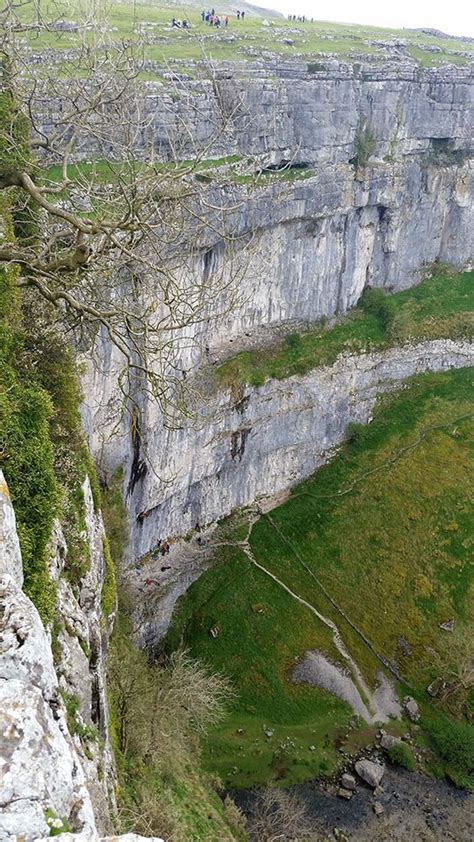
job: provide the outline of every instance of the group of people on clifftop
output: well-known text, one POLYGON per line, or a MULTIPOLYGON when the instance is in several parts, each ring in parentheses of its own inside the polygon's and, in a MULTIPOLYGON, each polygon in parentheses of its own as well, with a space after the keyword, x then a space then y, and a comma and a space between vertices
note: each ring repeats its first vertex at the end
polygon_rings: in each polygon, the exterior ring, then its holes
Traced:
MULTIPOLYGON (((214 8, 210 10, 203 10, 201 13, 202 22, 214 27, 218 28, 221 26, 228 27, 230 22, 230 16, 228 15, 221 16, 217 14, 214 8)), ((186 20, 178 20, 173 16, 171 23, 171 27, 185 29, 189 30, 190 26, 189 22, 186 20)), ((245 20, 246 14, 244 10, 236 10, 236 16, 237 20, 245 20)))
POLYGON ((298 16, 289 14, 291 15, 288 15, 288 21, 293 22, 297 22, 304 23, 309 22, 313 23, 314 22, 314 18, 309 19, 304 15, 298 15, 298 16))
MULTIPOLYGON (((209 11, 202 10, 201 15, 202 21, 212 26, 220 26, 223 22, 225 27, 228 27, 230 19, 228 14, 222 17, 222 18, 216 13, 214 8, 213 8, 209 11)), ((236 15, 237 20, 245 20, 245 11, 237 10, 236 15)))

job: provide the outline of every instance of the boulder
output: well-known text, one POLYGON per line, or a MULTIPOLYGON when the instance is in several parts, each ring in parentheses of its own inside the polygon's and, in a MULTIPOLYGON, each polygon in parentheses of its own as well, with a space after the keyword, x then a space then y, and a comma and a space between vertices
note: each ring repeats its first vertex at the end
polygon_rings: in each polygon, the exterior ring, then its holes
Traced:
POLYGON ((348 773, 343 773, 341 780, 341 786, 347 790, 352 791, 356 789, 356 780, 354 776, 348 773))
POLYGON ((378 816, 382 815, 384 812, 384 807, 380 802, 376 801, 373 805, 373 809, 374 813, 378 816))
POLYGON ((382 748, 388 750, 396 745, 398 745, 402 742, 400 739, 389 734, 384 734, 381 739, 380 743, 382 748))
POLYGON ((452 632, 454 630, 455 622, 454 618, 451 618, 440 624, 439 623, 439 628, 444 631, 448 632, 452 632))
POLYGON ((385 765, 366 759, 355 762, 355 770, 360 778, 366 782, 370 786, 374 788, 378 786, 381 782, 385 772, 385 765))
POLYGON ((431 697, 436 698, 446 687, 446 681, 442 677, 438 677, 432 682, 431 682, 427 688, 427 692, 431 697))
POLYGON ((346 800, 350 800, 351 799, 353 795, 353 791, 349 790, 345 788, 341 787, 342 788, 339 788, 337 792, 337 796, 346 800))
POLYGON ((420 718, 420 713, 418 705, 416 701, 410 696, 406 696, 403 701, 403 706, 406 713, 409 719, 413 722, 417 722, 420 718))

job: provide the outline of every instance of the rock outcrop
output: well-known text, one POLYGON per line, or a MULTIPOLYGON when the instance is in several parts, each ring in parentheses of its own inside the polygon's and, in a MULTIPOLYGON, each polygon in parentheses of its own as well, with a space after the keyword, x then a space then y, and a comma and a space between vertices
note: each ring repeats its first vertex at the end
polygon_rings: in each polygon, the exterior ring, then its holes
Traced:
POLYGON ((21 590, 22 578, 18 569, 18 541, 13 510, 2 474, 0 474, 2 484, 0 536, 0 543, 4 548, 0 585, 0 698, 2 745, 2 774, 0 792, 0 839, 15 839, 34 840, 49 834, 48 818, 87 834, 97 833, 91 799, 85 783, 85 776, 66 723, 60 700, 58 680, 55 672, 50 642, 36 609, 21 590))
MULTIPOLYGON (((106 748, 104 754, 90 748, 88 760, 77 737, 72 736, 68 728, 60 689, 74 690, 80 698, 83 721, 90 722, 91 686, 88 667, 81 663, 76 671, 68 660, 75 662, 70 639, 72 631, 91 644, 96 620, 100 619, 100 574, 101 544, 103 528, 99 513, 94 515, 88 480, 84 485, 87 514, 87 529, 92 561, 86 588, 88 596, 81 595, 78 603, 64 579, 60 580, 60 616, 70 623, 66 638, 60 642, 62 654, 58 680, 49 638, 33 603, 22 591, 21 555, 13 510, 4 477, 0 470, 0 547, 2 552, 0 570, 0 730, 1 734, 0 789, 0 841, 5 842, 38 842, 55 835, 68 842, 138 842, 145 838, 131 833, 121 836, 102 836, 99 829, 108 823, 107 793, 96 779, 105 773, 105 785, 110 778, 111 756, 107 754, 107 709, 102 710, 102 733, 105 737, 106 748)), ((66 549, 59 529, 52 539, 58 556, 64 557, 66 549)), ((104 698, 103 687, 96 690, 99 707, 104 698)), ((163 842, 156 837, 149 842, 163 842)))

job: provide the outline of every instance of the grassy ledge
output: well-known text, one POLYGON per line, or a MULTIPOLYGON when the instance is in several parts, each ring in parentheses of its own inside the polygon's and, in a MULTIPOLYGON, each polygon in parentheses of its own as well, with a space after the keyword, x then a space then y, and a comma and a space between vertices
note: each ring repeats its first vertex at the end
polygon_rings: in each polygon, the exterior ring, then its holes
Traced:
POLYGON ((379 289, 365 290, 357 307, 330 329, 321 326, 305 333, 292 333, 276 346, 258 351, 245 351, 226 361, 216 369, 217 384, 223 388, 245 384, 260 386, 270 378, 283 379, 297 374, 301 375, 319 366, 332 364, 340 354, 347 352, 355 353, 386 348, 408 342, 446 338, 472 338, 474 331, 474 272, 457 273, 442 264, 433 268, 431 275, 418 286, 389 296, 379 289))

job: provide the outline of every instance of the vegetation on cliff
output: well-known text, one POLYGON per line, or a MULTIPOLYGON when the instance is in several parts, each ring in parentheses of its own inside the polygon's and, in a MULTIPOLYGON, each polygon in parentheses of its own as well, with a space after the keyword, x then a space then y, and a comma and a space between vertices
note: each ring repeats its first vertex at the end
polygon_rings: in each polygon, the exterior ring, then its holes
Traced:
POLYGON ((324 326, 301 333, 290 333, 282 342, 263 350, 242 352, 224 362, 216 371, 217 384, 224 387, 248 383, 254 386, 262 385, 268 378, 284 379, 293 375, 301 375, 319 366, 332 364, 340 354, 361 352, 387 348, 410 342, 447 338, 458 339, 462 338, 471 339, 474 334, 474 271, 460 273, 445 265, 435 264, 419 286, 389 295, 382 289, 365 289, 356 307, 330 327, 324 326))
POLYGON ((119 778, 117 793, 120 831, 163 836, 181 842, 193 839, 217 839, 229 842, 246 839, 243 819, 230 800, 221 800, 216 791, 219 781, 201 769, 200 741, 211 726, 220 720, 232 694, 229 682, 224 675, 211 670, 182 651, 177 652, 167 661, 151 664, 146 653, 138 651, 133 645, 133 635, 127 605, 122 602, 111 640, 108 662, 108 681, 110 708, 111 733, 119 778))
MULTIPOLYGON (((45 302, 34 299, 17 285, 21 269, 13 262, 0 263, 0 462, 9 486, 16 514, 23 560, 26 593, 32 598, 45 622, 53 621, 55 605, 55 587, 48 573, 48 546, 55 517, 62 517, 68 548, 66 574, 76 585, 87 568, 88 556, 83 536, 84 508, 81 486, 87 473, 91 476, 92 486, 96 487, 95 472, 86 449, 79 411, 80 393, 73 355, 62 334, 61 322, 45 302)), ((4 91, 0 96, 0 184, 3 188, 16 178, 19 167, 29 166, 30 152, 24 118, 17 110, 12 96, 4 91), (15 140, 13 153, 8 140, 12 135, 15 140)), ((16 244, 39 237, 34 214, 27 213, 29 206, 19 200, 18 192, 10 187, 0 192, 0 244, 16 244)))
POLYGON ((440 627, 451 619, 460 638, 467 642, 473 619, 472 508, 469 503, 473 474, 472 368, 448 373, 420 376, 394 396, 381 398, 370 426, 355 425, 335 459, 293 490, 288 501, 266 515, 256 516, 245 552, 245 518, 235 530, 231 522, 222 525, 215 566, 194 583, 177 605, 166 643, 167 652, 183 645, 194 655, 227 672, 238 689, 238 698, 226 720, 209 735, 205 754, 206 768, 220 774, 227 786, 242 787, 272 781, 288 783, 334 772, 339 762, 339 747, 351 752, 370 741, 371 726, 355 724, 353 713, 345 703, 320 688, 291 682, 291 673, 306 651, 321 651, 336 665, 342 662, 331 632, 295 595, 337 624, 346 646, 372 688, 388 663, 401 677, 400 694, 414 694, 420 706, 422 731, 413 730, 413 739, 425 751, 422 766, 468 787, 474 786, 472 771, 472 685, 467 674, 472 652, 456 644, 452 633, 440 627), (438 678, 441 682, 433 697, 426 691, 438 678))

